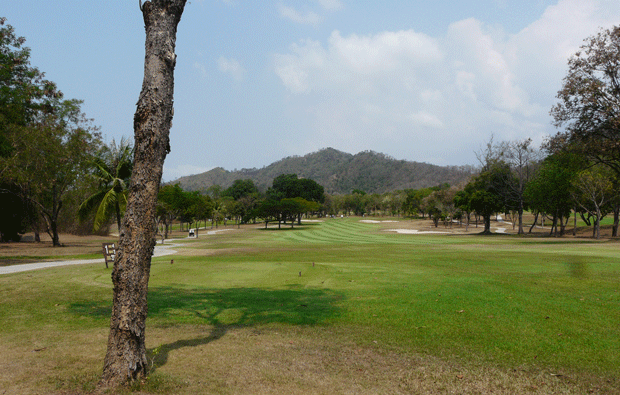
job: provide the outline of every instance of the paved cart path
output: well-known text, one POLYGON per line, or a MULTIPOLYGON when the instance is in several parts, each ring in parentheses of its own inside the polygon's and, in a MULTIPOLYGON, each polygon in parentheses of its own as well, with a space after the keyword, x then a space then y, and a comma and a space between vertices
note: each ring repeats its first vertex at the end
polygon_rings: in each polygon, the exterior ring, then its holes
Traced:
MULTIPOLYGON (((52 261, 15 265, 0 267, 0 275, 5 274, 22 272, 46 268, 83 264, 105 264, 104 258, 98 258, 96 259, 74 260, 52 261)), ((172 248, 177 247, 181 244, 157 244, 153 256, 157 257, 175 254, 178 252, 172 248)), ((174 240, 167 240, 168 243, 174 240)))
MULTIPOLYGON (((26 264, 22 264, 0 267, 0 275, 34 270, 46 268, 82 264, 105 264, 104 258, 96 258, 98 259, 75 260, 51 261, 26 264)), ((161 244, 159 243, 155 246, 154 257, 158 257, 175 254, 179 252, 172 248, 181 246, 183 244, 171 244, 169 243, 182 241, 188 239, 166 239, 165 242, 170 244, 161 244)), ((221 232, 232 230, 235 229, 220 229, 200 233, 200 235, 214 235, 221 232)), ((204 228, 199 229, 203 230, 204 228)))

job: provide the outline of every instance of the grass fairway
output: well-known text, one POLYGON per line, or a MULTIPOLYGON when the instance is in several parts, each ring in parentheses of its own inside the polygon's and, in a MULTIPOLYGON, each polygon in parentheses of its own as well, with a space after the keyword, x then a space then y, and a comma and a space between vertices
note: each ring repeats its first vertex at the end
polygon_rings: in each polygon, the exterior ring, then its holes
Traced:
MULTIPOLYGON (((384 230, 411 226, 411 222, 367 224, 354 218, 328 220, 281 231, 260 229, 260 225, 210 235, 182 244, 177 255, 153 259, 150 284, 147 344, 153 368, 149 380, 131 391, 143 393, 198 394, 339 394, 452 393, 549 394, 620 393, 620 258, 618 243, 534 237, 498 236, 456 235, 432 234, 398 234, 384 230)), ((5 394, 87 393, 93 390, 104 357, 111 304, 111 273, 101 263, 0 276, 0 394, 5 394)))

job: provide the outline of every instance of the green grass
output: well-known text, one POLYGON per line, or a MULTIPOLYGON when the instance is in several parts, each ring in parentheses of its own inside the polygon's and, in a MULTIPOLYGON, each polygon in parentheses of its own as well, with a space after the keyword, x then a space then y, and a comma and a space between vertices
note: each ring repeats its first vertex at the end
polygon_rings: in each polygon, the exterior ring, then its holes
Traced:
MULTIPOLYGON (((156 371, 164 375, 170 352, 188 346, 205 345, 235 328, 267 328, 284 331, 299 327, 318 337, 325 329, 336 339, 362 345, 376 345, 386 352, 427 355, 469 366, 536 370, 609 380, 620 374, 620 256, 617 242, 571 241, 542 238, 425 235, 401 235, 381 231, 387 225, 361 223, 355 219, 338 219, 280 231, 254 230, 221 233, 215 237, 202 237, 181 249, 170 265, 170 257, 154 258, 150 279, 148 328, 182 333, 186 328, 209 327, 222 332, 199 341, 163 343, 150 349, 156 371), (204 250, 216 253, 200 255, 204 250)), ((0 281, 0 350, 7 347, 50 348, 63 337, 104 331, 109 321, 111 298, 110 272, 101 265, 85 265, 1 276, 0 281)))

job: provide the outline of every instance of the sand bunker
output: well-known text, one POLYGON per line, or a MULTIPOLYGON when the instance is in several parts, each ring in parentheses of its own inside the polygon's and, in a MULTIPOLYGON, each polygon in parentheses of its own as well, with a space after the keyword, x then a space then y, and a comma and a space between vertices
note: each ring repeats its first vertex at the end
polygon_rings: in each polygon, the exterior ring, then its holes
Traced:
POLYGON ((452 232, 432 231, 421 231, 414 229, 389 229, 385 231, 392 232, 396 232, 400 234, 448 234, 452 232))

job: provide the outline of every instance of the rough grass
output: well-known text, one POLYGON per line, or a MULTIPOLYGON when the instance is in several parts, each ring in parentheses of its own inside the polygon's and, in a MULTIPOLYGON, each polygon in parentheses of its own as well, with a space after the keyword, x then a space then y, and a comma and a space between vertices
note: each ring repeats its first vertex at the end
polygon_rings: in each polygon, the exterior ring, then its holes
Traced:
MULTIPOLYGON (((124 392, 184 394, 292 393, 341 394, 455 393, 548 394, 617 393, 620 364, 620 330, 618 326, 620 263, 616 242, 511 236, 482 237, 473 234, 437 235, 402 235, 384 230, 405 227, 429 227, 423 221, 369 224, 355 219, 336 219, 280 231, 263 230, 258 226, 202 237, 179 249, 179 255, 154 259, 150 284, 147 344, 152 370, 148 380, 124 392)), ((110 271, 102 265, 84 265, 1 276, 0 281, 0 386, 7 394, 86 393, 94 390, 104 355, 111 301, 110 271)))

